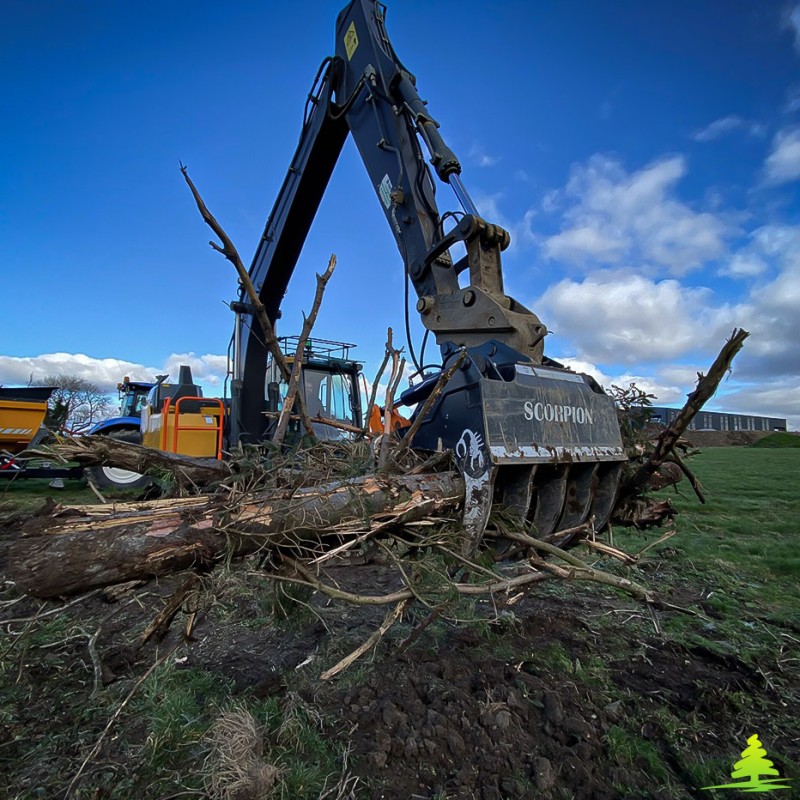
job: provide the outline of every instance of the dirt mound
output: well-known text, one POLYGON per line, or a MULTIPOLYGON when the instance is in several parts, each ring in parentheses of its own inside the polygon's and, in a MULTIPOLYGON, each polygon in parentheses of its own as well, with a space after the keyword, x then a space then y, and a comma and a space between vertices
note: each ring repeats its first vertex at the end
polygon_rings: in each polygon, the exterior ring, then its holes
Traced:
MULTIPOLYGON (((179 575, 118 596, 92 595, 30 625, 42 608, 32 600, 6 600, 0 618, 8 637, 3 671, 6 700, 0 706, 0 744, 12 791, 0 798, 59 797, 122 703, 128 703, 82 781, 86 797, 169 797, 182 787, 201 793, 208 732, 221 712, 247 705, 262 728, 267 749, 262 760, 285 774, 284 797, 317 800, 344 763, 350 780, 359 779, 357 792, 338 796, 375 800, 544 800, 629 798, 663 800, 702 796, 701 787, 726 780, 748 733, 759 732, 782 775, 796 777, 791 763, 800 757, 800 722, 794 712, 800 693, 797 672, 773 663, 744 661, 716 628, 714 606, 687 587, 671 601, 703 610, 709 617, 683 616, 689 635, 666 636, 645 609, 613 595, 573 584, 544 588, 535 596, 505 605, 502 597, 474 603, 460 626, 438 619, 413 638, 429 610, 421 606, 390 630, 377 649, 332 681, 320 681, 320 673, 370 636, 387 611, 379 606, 338 606, 319 596, 303 597, 302 613, 276 620, 274 605, 253 572, 209 580, 207 601, 187 606, 164 642, 138 646, 139 635, 180 583, 179 575), (127 702, 126 694, 155 658, 179 648, 127 702), (190 640, 183 641, 186 616, 199 616, 190 640), (287 719, 298 733, 286 741, 287 719)), ((387 592, 396 588, 394 572, 375 564, 330 570, 337 586, 387 592)), ((665 561, 653 560, 648 569, 650 582, 663 581, 665 561)))
POLYGON ((689 768, 688 742, 675 734, 689 718, 710 720, 717 734, 701 743, 702 758, 721 756, 716 739, 734 741, 739 723, 734 706, 720 700, 728 694, 756 692, 761 684, 753 670, 733 656, 723 656, 702 647, 690 649, 655 638, 646 642, 604 630, 602 639, 595 638, 572 606, 565 614, 562 604, 538 603, 524 608, 511 629, 491 633, 474 628, 454 631, 434 646, 409 648, 400 659, 388 658, 368 673, 357 686, 314 693, 340 732, 350 731, 361 774, 369 782, 369 798, 449 798, 487 800, 514 798, 674 798, 676 779, 691 794, 699 782, 689 768), (670 764, 672 775, 653 767, 656 761, 670 764))
POLYGON ((762 439, 771 435, 771 431, 687 431, 685 437, 693 445, 700 448, 707 447, 724 447, 749 446, 762 439))

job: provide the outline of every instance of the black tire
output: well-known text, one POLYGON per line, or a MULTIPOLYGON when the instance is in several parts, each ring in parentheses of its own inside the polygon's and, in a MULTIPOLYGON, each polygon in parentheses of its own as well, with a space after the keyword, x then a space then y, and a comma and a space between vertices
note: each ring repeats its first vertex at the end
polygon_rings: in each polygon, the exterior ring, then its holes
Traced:
MULTIPOLYGON (((110 489, 125 490, 145 488, 151 484, 151 478, 132 471, 112 467, 100 466, 87 467, 84 471, 87 477, 100 489, 110 489)), ((141 434, 134 430, 118 430, 105 434, 101 434, 120 441, 124 441, 136 444, 141 444, 141 434)))

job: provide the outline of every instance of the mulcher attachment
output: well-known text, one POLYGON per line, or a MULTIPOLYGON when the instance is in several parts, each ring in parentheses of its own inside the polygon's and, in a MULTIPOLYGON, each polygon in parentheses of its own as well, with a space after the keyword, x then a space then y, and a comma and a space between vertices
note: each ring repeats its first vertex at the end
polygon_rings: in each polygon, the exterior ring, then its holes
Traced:
MULTIPOLYGON (((452 449, 466 484, 464 523, 472 551, 478 546, 494 502, 516 514, 539 539, 591 521, 597 531, 606 525, 612 511, 625 456, 613 401, 591 377, 556 366, 524 364, 516 352, 495 342, 473 349, 434 405, 415 438, 414 447, 433 450, 452 449)), ((406 392, 402 399, 409 404, 424 398, 428 387, 421 385, 406 392)))

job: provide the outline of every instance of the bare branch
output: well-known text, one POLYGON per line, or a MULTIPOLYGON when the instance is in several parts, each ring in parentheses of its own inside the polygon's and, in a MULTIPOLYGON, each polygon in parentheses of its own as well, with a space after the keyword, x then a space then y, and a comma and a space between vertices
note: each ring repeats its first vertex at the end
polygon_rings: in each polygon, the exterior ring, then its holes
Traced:
MULTIPOLYGON (((243 286, 253 308, 263 334, 265 346, 272 356, 284 380, 289 381, 290 372, 276 335, 274 327, 236 248, 220 224, 208 209, 188 173, 188 167, 181 164, 180 169, 194 198, 202 218, 223 243, 221 247, 213 241, 209 242, 212 248, 223 255, 232 263, 237 272, 241 286, 243 286)), ((301 418, 305 416, 305 405, 302 396, 296 401, 301 418)), ((311 430, 309 422, 306 430, 311 430)))
MULTIPOLYGON (((371 413, 375 403, 379 382, 384 372, 390 357, 390 351, 387 349, 383 360, 373 382, 370 396, 365 413, 365 420, 362 432, 362 436, 366 436, 369 431, 371 413)), ((387 338, 391 342, 392 332, 391 326, 387 332, 387 338)))
POLYGON ((347 656, 338 662, 335 666, 324 672, 320 676, 320 680, 329 680, 344 670, 365 653, 376 645, 389 629, 402 615, 402 613, 409 601, 407 599, 403 599, 387 614, 379 628, 363 643, 347 656))
MULTIPOLYGON (((291 414, 297 397, 306 345, 317 317, 327 283, 332 275, 336 265, 336 255, 332 254, 325 272, 321 275, 316 275, 316 290, 310 313, 305 319, 296 349, 286 395, 273 439, 274 443, 278 446, 282 445, 289 423, 291 414)), ((303 410, 301 417, 304 426, 309 434, 313 436, 313 429, 307 416, 303 410)))
POLYGON ((660 435, 653 451, 647 460, 628 481, 622 490, 621 495, 630 496, 645 486, 651 476, 672 451, 678 441, 707 400, 715 393, 720 383, 730 369, 733 359, 742 347, 749 333, 741 329, 734 329, 730 339, 725 344, 706 375, 700 375, 696 389, 689 396, 686 403, 676 418, 660 435))

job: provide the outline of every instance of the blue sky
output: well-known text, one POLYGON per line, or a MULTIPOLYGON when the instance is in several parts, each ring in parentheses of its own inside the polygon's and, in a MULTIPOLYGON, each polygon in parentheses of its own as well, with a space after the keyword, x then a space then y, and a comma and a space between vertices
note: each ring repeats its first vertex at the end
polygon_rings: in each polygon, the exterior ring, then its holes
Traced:
MULTIPOLYGON (((634 380, 668 404, 679 404, 735 325, 753 332, 714 408, 787 417, 800 426, 800 5, 775 0, 696 2, 475 2, 396 0, 388 8, 389 36, 464 166, 463 179, 484 216, 509 228, 514 241, 504 260, 507 290, 541 317, 551 330, 547 354, 596 373, 606 385, 634 380)), ((209 236, 177 169, 183 160, 209 205, 249 263, 296 144, 306 94, 320 60, 332 52, 338 2, 190 2, 145 3, 6 0, 0 42, 0 265, 3 323, 0 338, 0 383, 11 385, 52 372, 74 372, 111 386, 124 374, 144 378, 189 362, 209 392, 220 385, 233 317, 224 304, 235 297, 236 281, 231 267, 207 245, 209 236)), ((401 335, 403 324, 403 265, 354 146, 347 144, 284 302, 283 333, 296 333, 313 295, 313 276, 335 251, 339 262, 316 327, 318 336, 356 342, 368 376, 375 372, 389 324, 401 335)), ((448 187, 438 193, 441 210, 457 207, 448 187)))

